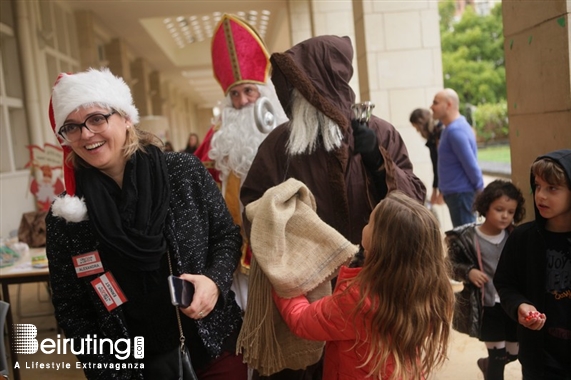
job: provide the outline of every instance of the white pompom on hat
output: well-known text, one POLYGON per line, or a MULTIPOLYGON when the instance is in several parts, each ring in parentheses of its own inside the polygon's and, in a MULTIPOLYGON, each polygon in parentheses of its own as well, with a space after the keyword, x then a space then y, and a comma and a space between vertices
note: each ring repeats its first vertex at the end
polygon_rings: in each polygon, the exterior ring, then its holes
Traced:
POLYGON ((130 88, 123 79, 112 74, 108 68, 103 68, 99 70, 91 68, 86 71, 73 74, 61 73, 52 90, 52 102, 55 125, 51 125, 55 133, 62 126, 69 114, 73 112, 83 105, 96 103, 106 105, 118 111, 122 111, 130 120, 134 124, 138 124, 139 120, 139 114, 137 109, 134 104, 130 88))

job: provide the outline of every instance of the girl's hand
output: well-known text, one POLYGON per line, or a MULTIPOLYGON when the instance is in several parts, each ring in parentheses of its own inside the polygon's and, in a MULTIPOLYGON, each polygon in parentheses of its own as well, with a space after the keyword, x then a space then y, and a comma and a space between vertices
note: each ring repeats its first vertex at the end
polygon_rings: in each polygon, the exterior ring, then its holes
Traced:
POLYGON ((188 308, 180 309, 184 314, 193 319, 201 319, 206 317, 214 308, 217 302, 220 292, 218 287, 210 278, 203 275, 183 274, 179 277, 194 284, 195 292, 191 303, 188 308))
POLYGON ((526 303, 521 303, 518 308, 518 322, 522 325, 532 330, 539 330, 545 325, 546 318, 545 314, 538 312, 534 306, 526 303))
POLYGON ((487 275, 483 272, 477 269, 471 269, 468 275, 469 280, 476 286, 481 289, 489 280, 487 275))

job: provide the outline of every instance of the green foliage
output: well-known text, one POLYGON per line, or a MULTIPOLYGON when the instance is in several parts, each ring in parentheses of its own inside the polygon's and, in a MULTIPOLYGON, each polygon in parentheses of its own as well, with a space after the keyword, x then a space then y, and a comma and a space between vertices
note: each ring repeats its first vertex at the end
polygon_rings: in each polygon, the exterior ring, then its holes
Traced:
POLYGON ((488 103, 479 105, 474 112, 473 119, 477 137, 479 142, 483 142, 507 140, 509 131, 509 127, 507 107, 507 101, 501 101, 501 102, 493 104, 488 103))
POLYGON ((444 1, 440 1, 438 5, 439 6, 440 24, 440 29, 441 35, 446 31, 450 30, 452 27, 454 20, 453 21, 455 10, 455 4, 454 0, 446 0, 444 1))
POLYGON ((507 112, 505 66, 503 44, 504 45, 501 3, 496 5, 491 11, 489 15, 481 16, 476 13, 473 7, 467 6, 460 20, 455 19, 455 0, 445 0, 439 2, 440 25, 443 69, 445 87, 455 89, 463 104, 461 110, 473 123, 480 143, 507 139, 509 128, 507 112), (468 111, 474 109, 473 114, 468 111))
POLYGON ((480 16, 475 12, 473 7, 467 7, 460 21, 454 21, 454 0, 446 0, 439 3, 441 37, 442 57, 445 86, 456 90, 463 102, 475 105, 505 101, 506 97, 505 72, 505 67, 503 45, 503 29, 501 7, 501 3, 497 4, 488 16, 480 16))

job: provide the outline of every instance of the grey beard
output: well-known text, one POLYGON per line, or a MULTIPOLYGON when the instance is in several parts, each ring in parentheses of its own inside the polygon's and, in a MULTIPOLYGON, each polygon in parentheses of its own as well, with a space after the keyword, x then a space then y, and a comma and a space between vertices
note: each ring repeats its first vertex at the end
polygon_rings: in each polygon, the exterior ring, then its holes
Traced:
POLYGON ((287 151, 288 155, 310 154, 314 152, 320 142, 327 152, 331 151, 340 147, 343 136, 340 127, 332 120, 312 105, 295 89, 292 91, 292 117, 290 121, 290 134, 287 145, 287 151))
POLYGON ((215 162, 215 168, 221 172, 221 179, 224 180, 232 172, 244 179, 249 170, 258 148, 267 135, 260 132, 256 127, 254 118, 253 105, 249 105, 241 109, 235 109, 231 106, 225 106, 222 111, 221 127, 214 135, 211 142, 211 149, 208 156, 215 162))

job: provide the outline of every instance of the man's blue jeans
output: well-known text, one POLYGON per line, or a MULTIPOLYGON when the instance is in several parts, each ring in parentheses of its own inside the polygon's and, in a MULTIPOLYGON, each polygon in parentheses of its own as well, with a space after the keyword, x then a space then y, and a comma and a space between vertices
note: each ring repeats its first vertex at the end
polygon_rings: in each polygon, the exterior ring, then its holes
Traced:
POLYGON ((463 192, 461 193, 456 193, 444 195, 444 200, 448 207, 450 214, 453 227, 460 226, 466 224, 476 222, 476 217, 472 209, 473 203, 475 198, 476 192, 463 192))

